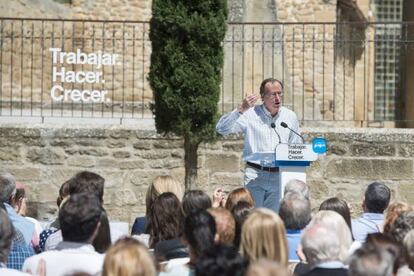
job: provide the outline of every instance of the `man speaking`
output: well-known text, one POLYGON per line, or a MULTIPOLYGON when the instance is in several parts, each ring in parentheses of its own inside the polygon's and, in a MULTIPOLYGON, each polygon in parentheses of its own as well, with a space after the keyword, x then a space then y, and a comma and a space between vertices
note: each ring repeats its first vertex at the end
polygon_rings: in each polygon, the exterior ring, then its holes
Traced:
POLYGON ((282 82, 273 78, 269 78, 262 81, 260 88, 260 96, 263 103, 260 105, 254 106, 258 99, 258 95, 252 94, 245 97, 238 108, 229 113, 223 115, 217 124, 216 131, 220 134, 225 135, 233 133, 244 133, 244 145, 243 158, 246 162, 244 182, 254 198, 256 203, 256 207, 265 207, 273 210, 277 212, 279 208, 280 191, 279 174, 279 168, 274 166, 271 162, 265 162, 258 153, 265 152, 275 152, 276 146, 280 143, 301 143, 302 141, 299 135, 299 125, 296 114, 292 111, 282 106, 282 101, 284 92, 282 82))

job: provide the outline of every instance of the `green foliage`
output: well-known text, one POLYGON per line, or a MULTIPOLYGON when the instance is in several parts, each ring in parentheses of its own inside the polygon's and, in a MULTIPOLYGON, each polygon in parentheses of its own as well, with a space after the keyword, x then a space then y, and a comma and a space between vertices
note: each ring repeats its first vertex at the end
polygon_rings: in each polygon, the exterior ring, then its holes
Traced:
POLYGON ((154 113, 157 130, 162 133, 173 133, 186 138, 195 143, 212 140, 215 135, 214 129, 217 118, 217 106, 219 98, 221 78, 221 71, 223 64, 223 53, 222 42, 225 36, 227 12, 226 0, 154 0, 152 8, 153 16, 150 23, 150 38, 152 42, 151 67, 149 74, 149 81, 154 93, 154 104, 150 107, 154 113))

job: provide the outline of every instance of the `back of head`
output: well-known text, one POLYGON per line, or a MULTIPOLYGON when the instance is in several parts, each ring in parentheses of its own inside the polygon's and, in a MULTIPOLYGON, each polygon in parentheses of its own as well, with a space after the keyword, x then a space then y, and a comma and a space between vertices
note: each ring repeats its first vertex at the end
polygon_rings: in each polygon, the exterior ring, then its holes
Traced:
POLYGON ((217 276, 243 276, 247 266, 247 261, 243 259, 236 248, 230 246, 222 245, 215 245, 215 246, 203 253, 203 255, 199 258, 195 267, 195 275, 200 276, 208 276, 212 275, 217 276))
POLYGON ((286 267, 276 262, 271 261, 266 259, 261 259, 257 261, 250 264, 246 273, 246 276, 289 276, 291 275, 288 271, 286 267))
POLYGON ((310 224, 318 224, 323 226, 329 229, 330 231, 335 237, 339 242, 339 247, 340 251, 339 260, 343 261, 347 258, 349 249, 352 243, 352 236, 349 228, 344 219, 341 215, 334 211, 327 210, 323 210, 318 212, 314 215, 310 224))
POLYGON ((59 220, 61 228, 63 240, 73 242, 91 242, 99 221, 100 221, 102 210, 99 199, 93 194, 80 193, 82 194, 74 194, 69 197, 68 200, 63 203, 61 208, 59 211, 59 220))
POLYGON ((12 224, 5 210, 1 209, 0 210, 0 263, 6 263, 9 253, 14 233, 12 224))
POLYGON ((214 245, 214 241, 216 233, 216 226, 214 218, 205 210, 195 209, 190 212, 185 218, 184 223, 184 235, 185 239, 188 243, 190 248, 190 254, 192 254, 194 258, 198 258, 200 256, 214 245))
POLYGON ((414 270, 414 230, 410 230, 406 235, 404 238, 403 243, 404 251, 403 249, 405 259, 407 263, 411 270, 414 270))
POLYGON ((232 190, 229 194, 226 201, 225 208, 230 211, 231 211, 234 206, 240 201, 244 201, 250 203, 253 207, 255 204, 254 200, 250 192, 247 188, 242 187, 232 190))
POLYGON ((156 276, 156 271, 153 260, 144 245, 132 238, 125 238, 118 241, 112 246, 109 249, 105 257, 102 275, 105 276, 156 276))
POLYGON ((387 207, 390 201, 391 194, 390 190, 387 186, 382 183, 378 182, 374 182, 369 185, 368 186, 365 192, 365 197, 364 201, 365 211, 371 213, 383 213, 384 211, 387 207))
POLYGON ((3 203, 10 203, 10 199, 14 194, 16 190, 16 182, 14 177, 12 174, 3 172, 4 173, 0 173, 0 202, 3 203))
POLYGON ((207 209, 212 207, 212 203, 210 198, 204 191, 200 190, 190 190, 185 193, 182 202, 183 210, 186 215, 190 213, 191 211, 196 209, 201 210, 207 210, 207 209))
POLYGON ((295 193, 287 193, 282 200, 280 206, 279 214, 285 225, 286 229, 293 230, 300 230, 304 228, 308 224, 311 219, 311 208, 309 200, 304 197, 303 195, 295 193))
POLYGON ((285 187, 284 194, 291 193, 297 193, 302 195, 306 198, 309 199, 310 197, 309 187, 308 186, 304 181, 296 179, 293 179, 287 182, 285 187))
POLYGON ((393 266, 393 273, 397 273, 398 269, 402 266, 404 262, 402 254, 402 248, 399 243, 396 242, 393 238, 386 235, 382 233, 370 233, 372 234, 368 234, 366 240, 365 244, 368 245, 372 245, 380 249, 386 250, 386 251, 392 255, 394 261, 393 266))
POLYGON ((160 241, 166 240, 177 239, 180 235, 181 225, 183 218, 183 214, 181 204, 176 195, 170 192, 166 192, 157 197, 154 202, 147 218, 150 232, 150 246, 152 247, 160 241))
POLYGON ((213 216, 215 220, 217 233, 219 236, 219 242, 222 244, 227 245, 229 246, 233 244, 235 235, 235 221, 232 215, 229 210, 228 210, 224 208, 220 207, 218 208, 212 208, 208 209, 208 212, 213 216))
POLYGON ((235 221, 235 234, 234 245, 238 248, 239 248, 241 235, 241 230, 244 223, 251 211, 253 210, 254 206, 247 202, 243 201, 239 201, 233 208, 231 211, 234 219, 235 221))
POLYGON ((414 210, 410 207, 412 206, 407 203, 402 201, 395 201, 397 202, 392 202, 388 207, 386 211, 384 222, 383 231, 385 233, 389 233, 390 230, 395 221, 401 213, 414 210))
POLYGON ((352 233, 351 216, 350 211, 347 203, 345 200, 337 198, 338 197, 332 197, 322 202, 320 206, 319 210, 329 210, 334 211, 341 215, 344 219, 352 233))
POLYGON ((401 244, 402 244, 403 240, 405 236, 410 230, 414 229, 414 211, 409 211, 411 212, 404 212, 399 215, 392 226, 390 228, 389 235, 395 239, 395 240, 401 244))
POLYGON ((88 193, 95 194, 103 204, 104 187, 105 179, 99 175, 95 173, 87 171, 78 172, 74 177, 69 180, 69 194, 71 195, 79 193, 88 193))
POLYGON ((390 253, 383 249, 371 244, 364 244, 362 247, 355 251, 353 255, 350 257, 349 268, 349 276, 387 276, 392 275, 393 265, 394 260, 390 253))
POLYGON ((176 180, 172 177, 168 175, 164 175, 162 176, 158 176, 154 179, 152 183, 148 188, 146 195, 146 212, 148 213, 151 208, 151 206, 155 199, 161 194, 166 192, 170 192, 176 195, 176 196, 181 202, 181 200, 183 196, 183 189, 181 183, 176 180))
POLYGON ((306 227, 301 240, 302 250, 306 257, 306 259, 311 266, 313 266, 323 262, 330 261, 336 261, 340 260, 340 256, 341 250, 340 251, 339 241, 337 236, 332 229, 323 225, 316 223, 312 223, 307 227, 306 227))
POLYGON ((240 248, 241 253, 248 259, 252 261, 258 260, 260 258, 265 258, 285 264, 287 264, 288 258, 288 252, 285 227, 282 220, 277 214, 270 210, 262 208, 254 209, 246 220, 242 228, 240 248))

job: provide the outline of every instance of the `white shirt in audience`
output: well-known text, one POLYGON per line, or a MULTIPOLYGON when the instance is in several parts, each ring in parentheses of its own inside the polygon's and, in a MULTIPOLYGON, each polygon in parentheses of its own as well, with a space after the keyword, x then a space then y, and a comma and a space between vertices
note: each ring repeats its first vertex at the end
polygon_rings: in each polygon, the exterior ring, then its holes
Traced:
POLYGON ((57 245, 57 250, 47 251, 29 258, 24 262, 22 271, 27 272, 31 271, 32 273, 37 271, 37 267, 40 259, 44 259, 46 266, 46 276, 56 276, 71 275, 78 272, 84 272, 92 275, 100 273, 103 267, 104 255, 96 252, 92 245, 79 243, 66 242, 62 242, 57 245))
POLYGON ((4 268, 0 268, 0 275, 11 276, 30 276, 31 274, 24 273, 20 271, 13 269, 4 268))

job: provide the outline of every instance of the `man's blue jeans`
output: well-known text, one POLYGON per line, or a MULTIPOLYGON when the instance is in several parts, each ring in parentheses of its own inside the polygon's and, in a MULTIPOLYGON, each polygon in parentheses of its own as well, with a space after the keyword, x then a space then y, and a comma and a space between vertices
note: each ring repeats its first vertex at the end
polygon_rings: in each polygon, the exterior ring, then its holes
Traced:
POLYGON ((278 212, 280 203, 281 189, 279 181, 279 172, 269 172, 263 171, 246 166, 245 171, 244 183, 246 187, 252 195, 255 201, 256 207, 265 207, 278 212))

